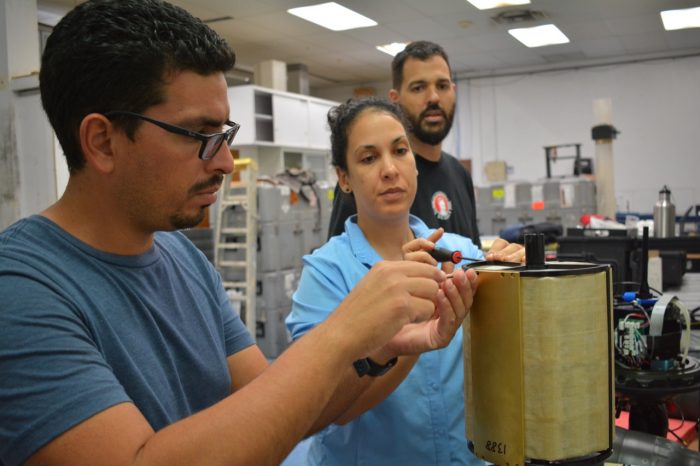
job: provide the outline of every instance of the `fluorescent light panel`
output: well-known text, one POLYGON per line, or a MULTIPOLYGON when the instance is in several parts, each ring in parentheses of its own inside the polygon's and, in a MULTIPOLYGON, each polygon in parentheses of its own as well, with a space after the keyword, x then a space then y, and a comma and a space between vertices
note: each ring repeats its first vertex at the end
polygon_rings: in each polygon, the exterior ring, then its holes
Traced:
POLYGON ((335 31, 339 31, 372 26, 376 26, 377 22, 334 2, 321 3, 323 4, 294 8, 286 10, 291 14, 331 30, 335 31))
POLYGON ((527 28, 520 28, 508 30, 508 33, 525 45, 532 48, 537 47, 566 43, 570 42, 568 38, 553 24, 549 24, 527 28))
POLYGON ((660 12, 660 13, 665 30, 675 30, 700 27, 700 7, 693 8, 670 10, 660 12))
POLYGON ((383 52, 392 56, 396 55, 405 49, 407 43, 392 42, 394 43, 376 46, 377 49, 383 52))
POLYGON ((530 0, 466 0, 470 3, 477 8, 481 10, 497 8, 518 5, 530 4, 530 0))

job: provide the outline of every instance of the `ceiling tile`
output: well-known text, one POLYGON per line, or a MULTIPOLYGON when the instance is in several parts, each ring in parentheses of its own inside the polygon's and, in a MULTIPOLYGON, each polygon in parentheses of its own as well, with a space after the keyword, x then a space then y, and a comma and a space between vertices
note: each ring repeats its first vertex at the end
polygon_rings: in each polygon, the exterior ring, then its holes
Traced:
POLYGON ((597 39, 588 39, 577 41, 578 46, 585 55, 590 58, 612 57, 615 56, 624 55, 625 49, 623 45, 617 37, 602 37, 597 39))
MULTIPOLYGON (((700 6, 700 0, 533 0, 529 6, 480 10, 463 0, 335 0, 343 5, 377 21, 378 26, 347 31, 333 32, 286 13, 288 8, 320 3, 325 0, 171 0, 204 20, 231 15, 232 20, 213 22, 210 26, 224 36, 237 53, 239 69, 251 69, 260 61, 271 59, 307 64, 315 83, 355 83, 365 80, 388 80, 391 57, 376 50, 374 46, 391 42, 421 39, 436 41, 444 47, 450 57, 454 73, 489 73, 521 68, 571 64, 578 67, 587 60, 606 58, 625 60, 654 55, 673 56, 700 51, 700 29, 667 32, 663 30, 659 14, 661 10, 700 6), (553 22, 570 38, 570 44, 528 50, 506 32, 510 28, 531 26, 553 22), (524 8, 541 11, 546 17, 535 21, 511 24, 497 24, 491 17, 524 8), (460 21, 470 21, 469 27, 460 27, 460 21)), ((77 0, 37 0, 38 7, 49 5, 67 10, 75 4, 77 0)))

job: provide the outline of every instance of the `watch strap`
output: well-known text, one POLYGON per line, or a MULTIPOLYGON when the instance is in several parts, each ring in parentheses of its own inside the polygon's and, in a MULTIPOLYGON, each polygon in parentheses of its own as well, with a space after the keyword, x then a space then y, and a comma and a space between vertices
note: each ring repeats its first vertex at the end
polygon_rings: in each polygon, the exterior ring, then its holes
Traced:
POLYGON ((383 365, 379 364, 368 357, 354 361, 353 365, 359 377, 362 377, 366 375, 374 377, 383 375, 397 363, 398 359, 397 357, 392 358, 383 365))

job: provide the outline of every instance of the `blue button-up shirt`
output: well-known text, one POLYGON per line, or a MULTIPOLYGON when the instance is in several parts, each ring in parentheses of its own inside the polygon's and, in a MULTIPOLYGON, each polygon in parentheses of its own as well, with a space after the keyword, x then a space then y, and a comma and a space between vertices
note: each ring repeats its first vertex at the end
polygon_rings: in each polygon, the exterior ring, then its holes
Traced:
MULTIPOLYGON (((311 465, 338 466, 363 465, 367 466, 414 465, 418 466, 479 465, 485 464, 469 452, 465 435, 462 341, 461 327, 447 348, 422 354, 409 374, 399 387, 381 403, 344 426, 332 425, 312 437, 305 464, 311 465)), ((326 318, 339 304, 375 263, 382 259, 368 242, 356 222, 356 216, 352 216, 345 222, 345 233, 332 238, 321 248, 303 258, 304 266, 298 288, 293 297, 292 311, 286 321, 293 338, 297 339, 326 318)), ((483 258, 483 254, 469 239, 446 232, 436 245, 461 252, 466 257, 483 258)), ((410 226, 416 237, 427 237, 433 232, 418 217, 410 216, 410 226)))

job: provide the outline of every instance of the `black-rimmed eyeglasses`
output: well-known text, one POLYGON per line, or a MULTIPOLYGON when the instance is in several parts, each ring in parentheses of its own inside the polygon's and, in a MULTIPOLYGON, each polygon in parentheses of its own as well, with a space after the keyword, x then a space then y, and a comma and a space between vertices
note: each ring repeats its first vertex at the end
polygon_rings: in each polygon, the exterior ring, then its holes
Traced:
POLYGON ((109 118, 121 116, 136 118, 143 120, 158 126, 167 131, 172 133, 189 137, 197 140, 201 143, 198 156, 202 160, 208 160, 214 157, 225 140, 229 146, 231 144, 240 127, 238 123, 227 120, 225 124, 231 127, 225 131, 219 133, 205 134, 199 133, 140 114, 127 111, 113 111, 104 113, 105 117, 109 118))

